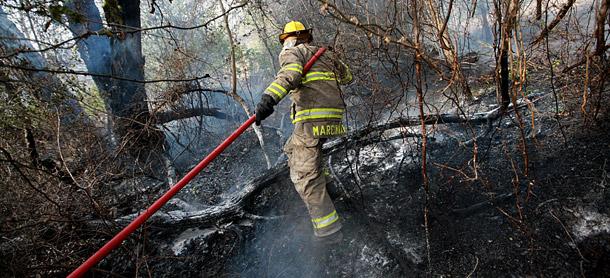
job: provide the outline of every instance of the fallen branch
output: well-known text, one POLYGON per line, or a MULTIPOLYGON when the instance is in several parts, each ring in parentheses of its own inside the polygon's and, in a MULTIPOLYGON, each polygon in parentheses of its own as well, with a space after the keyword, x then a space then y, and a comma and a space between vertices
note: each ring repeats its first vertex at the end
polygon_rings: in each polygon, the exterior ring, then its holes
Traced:
POLYGON ((357 141, 361 141, 363 138, 372 134, 378 134, 390 129, 401 128, 409 126, 422 125, 420 124, 429 125, 459 123, 482 124, 500 118, 501 110, 497 108, 488 112, 474 114, 469 117, 463 117, 455 115, 446 114, 428 115, 423 117, 418 116, 398 118, 390 122, 360 129, 336 140, 331 141, 325 144, 325 153, 333 153, 342 149, 341 146, 357 141))
MULTIPOLYGON (((419 116, 405 117, 400 118, 378 125, 366 127, 350 133, 346 136, 340 138, 326 143, 324 149, 324 153, 333 153, 342 149, 341 146, 355 142, 363 141, 363 137, 380 134, 388 130, 410 126, 421 125, 454 124, 456 123, 463 124, 467 123, 471 125, 487 124, 488 130, 481 135, 477 136, 477 139, 488 134, 493 121, 499 119, 502 113, 501 106, 486 112, 472 114, 469 116, 456 115, 452 114, 437 114, 425 115, 423 118, 419 116)), ((550 93, 541 92, 527 95, 527 101, 536 101, 550 93)), ((526 99, 519 99, 517 102, 517 110, 527 106, 526 99)), ((403 137, 407 136, 411 137, 422 136, 415 134, 403 134, 403 137)), ((508 114, 510 109, 514 107, 511 102, 507 107, 508 114)))
MULTIPOLYGON (((278 219, 278 217, 268 216, 270 217, 257 216, 247 212, 245 208, 251 204, 252 199, 263 189, 273 185, 278 185, 284 180, 288 179, 289 171, 286 163, 281 163, 267 171, 261 176, 253 180, 246 183, 241 190, 219 204, 214 206, 209 206, 200 210, 188 212, 180 210, 176 210, 167 212, 158 212, 153 215, 149 223, 153 223, 147 228, 180 228, 197 226, 201 227, 217 225, 219 223, 225 223, 246 218, 254 220, 269 220, 278 219)), ((140 214, 136 213, 119 218, 112 221, 111 225, 122 227, 132 222, 140 214)), ((105 222, 98 220, 87 223, 93 228, 99 227, 105 222)))

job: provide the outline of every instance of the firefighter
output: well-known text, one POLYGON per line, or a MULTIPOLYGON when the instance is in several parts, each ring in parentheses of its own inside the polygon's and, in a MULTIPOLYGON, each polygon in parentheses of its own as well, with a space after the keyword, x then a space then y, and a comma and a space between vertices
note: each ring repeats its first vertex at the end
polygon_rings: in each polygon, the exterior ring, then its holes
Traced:
POLYGON ((289 159, 290 177, 297 191, 306 205, 313 224, 314 235, 320 240, 337 242, 342 239, 341 221, 326 187, 331 180, 324 168, 322 145, 329 138, 343 135, 346 131, 342 123, 342 118, 345 106, 339 85, 351 84, 352 76, 347 66, 337 58, 332 51, 327 50, 315 61, 309 70, 303 76, 303 68, 320 48, 309 44, 312 40, 312 29, 307 29, 301 22, 291 21, 285 25, 282 34, 278 37, 283 48, 279 56, 280 69, 272 83, 266 88, 255 110, 257 125, 273 113, 274 107, 288 94, 292 101, 291 116, 294 127, 293 133, 285 145, 284 150, 289 159))

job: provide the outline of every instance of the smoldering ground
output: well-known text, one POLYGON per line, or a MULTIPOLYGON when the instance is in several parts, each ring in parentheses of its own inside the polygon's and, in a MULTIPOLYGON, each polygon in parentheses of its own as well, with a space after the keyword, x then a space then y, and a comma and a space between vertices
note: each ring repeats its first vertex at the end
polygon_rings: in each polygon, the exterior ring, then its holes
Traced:
MULTIPOLYGON (((608 234, 608 194, 600 184, 605 180, 604 155, 606 158, 608 133, 594 127, 586 133, 577 132, 567 138, 567 144, 557 144, 557 122, 540 111, 536 130, 528 126, 528 141, 534 133, 544 149, 530 151, 536 165, 537 185, 514 187, 510 182, 514 175, 508 159, 491 159, 506 157, 506 152, 517 147, 520 133, 509 118, 500 123, 503 134, 488 134, 479 141, 488 149, 478 162, 487 183, 464 180, 461 173, 453 171, 471 163, 473 155, 464 144, 469 138, 459 124, 447 124, 440 127, 445 135, 431 135, 428 142, 430 163, 429 168, 428 231, 425 224, 426 193, 418 149, 421 145, 421 137, 394 136, 408 134, 404 129, 396 129, 337 148, 328 142, 327 165, 345 193, 336 203, 337 209, 344 224, 344 240, 337 245, 325 246, 315 242, 306 209, 284 172, 284 178, 263 188, 245 207, 247 215, 209 225, 169 229, 147 237, 165 243, 152 248, 147 259, 152 272, 192 276, 245 277, 426 277, 430 275, 453 276, 467 276, 473 273, 482 277, 512 275, 516 277, 533 276, 573 277, 583 275, 593 277, 602 271, 608 244, 603 243, 608 234), (567 149, 576 156, 589 157, 588 163, 562 158, 567 149), (524 222, 515 221, 520 212, 524 215, 524 222), (590 138, 589 132, 599 135, 590 138)), ((265 174, 260 154, 252 134, 246 134, 195 181, 194 186, 221 184, 224 189, 219 191, 215 205, 243 189, 240 182, 232 183, 236 176, 265 174)), ((266 129, 269 142, 278 146, 273 155, 279 157, 282 143, 274 129, 266 129)), ((475 103, 481 109, 488 109, 495 99, 491 94, 475 103)), ((208 195, 193 196, 186 193, 181 198, 192 200, 207 199, 208 195)), ((535 103, 544 108, 552 98, 546 97, 535 103)), ((475 128, 476 134, 485 134, 485 126, 475 128)), ((564 127, 569 129, 579 124, 565 122, 564 127)), ((510 157, 522 164, 522 158, 515 154, 510 157)), ((474 174, 466 166, 465 173, 474 174)))

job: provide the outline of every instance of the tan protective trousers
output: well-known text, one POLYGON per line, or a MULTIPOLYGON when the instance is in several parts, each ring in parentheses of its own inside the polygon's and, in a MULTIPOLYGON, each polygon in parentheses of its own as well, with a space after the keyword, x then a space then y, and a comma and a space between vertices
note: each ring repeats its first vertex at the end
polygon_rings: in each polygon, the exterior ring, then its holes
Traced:
POLYGON ((303 125, 297 124, 293 133, 285 145, 284 150, 289 159, 290 177, 297 191, 306 205, 312 221, 315 236, 322 237, 330 235, 340 230, 342 226, 332 201, 326 190, 326 184, 329 177, 325 174, 322 150, 322 146, 325 139, 318 139, 312 138, 306 135, 303 130, 303 125))

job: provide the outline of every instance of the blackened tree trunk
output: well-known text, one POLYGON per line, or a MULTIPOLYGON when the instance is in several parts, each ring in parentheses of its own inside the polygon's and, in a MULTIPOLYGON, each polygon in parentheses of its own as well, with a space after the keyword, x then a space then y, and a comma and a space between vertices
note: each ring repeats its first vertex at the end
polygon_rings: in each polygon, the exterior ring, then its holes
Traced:
MULTIPOLYGON (((135 159, 145 163, 159 161, 159 153, 154 152, 162 150, 165 143, 164 134, 158 129, 151 125, 152 117, 149 111, 144 83, 111 78, 109 89, 109 106, 113 112, 115 133, 120 137, 120 143, 135 159)), ((118 6, 109 5, 107 1, 104 7, 107 21, 114 26, 113 30, 116 34, 110 38, 110 64, 111 75, 132 80, 144 80, 144 58, 142 53, 141 34, 138 30, 141 26, 140 13, 140 0, 118 0, 118 6)))
POLYGON ((610 74, 610 66, 606 54, 607 49, 606 38, 606 24, 608 20, 608 15, 610 12, 610 0, 603 0, 600 4, 600 8, 596 16, 596 30, 594 34, 594 37, 596 41, 596 49, 595 53, 599 64, 599 73, 597 78, 597 82, 593 82, 594 89, 592 88, 598 95, 594 110, 593 118, 596 119, 600 110, 604 89, 604 85, 610 74))
POLYGON ((496 2, 496 12, 499 29, 500 37, 499 62, 500 76, 499 88, 500 86, 501 104, 503 109, 507 108, 511 101, 510 94, 510 77, 509 73, 510 69, 509 60, 510 40, 511 40, 514 27, 516 23, 516 19, 519 8, 519 2, 515 0, 505 1, 506 8, 502 9, 502 2, 496 2))
POLYGON ((508 47, 507 42, 503 40, 500 52, 500 81, 501 103, 503 109, 506 109, 510 103, 509 84, 509 77, 508 54, 508 47))
POLYGON ((610 0, 603 0, 601 4, 600 8, 596 16, 596 30, 594 35, 596 42, 596 54, 600 56, 605 56, 606 41, 605 36, 606 35, 605 26, 608 19, 608 14, 610 10, 610 0))
POLYGON ((110 30, 104 28, 99 10, 96 5, 94 0, 69 0, 66 5, 73 11, 82 14, 86 20, 76 22, 74 17, 68 17, 71 30, 75 36, 82 38, 77 41, 79 53, 87 67, 99 91, 105 98, 107 109, 112 117, 111 127, 118 141, 117 146, 129 153, 141 163, 156 162, 158 156, 166 153, 168 148, 163 148, 165 143, 165 135, 155 126, 174 120, 200 116, 210 116, 224 119, 226 115, 216 109, 203 107, 176 111, 167 111, 153 114, 147 104, 147 96, 144 84, 144 58, 142 52, 141 40, 140 1, 104 1, 103 8, 110 30))

